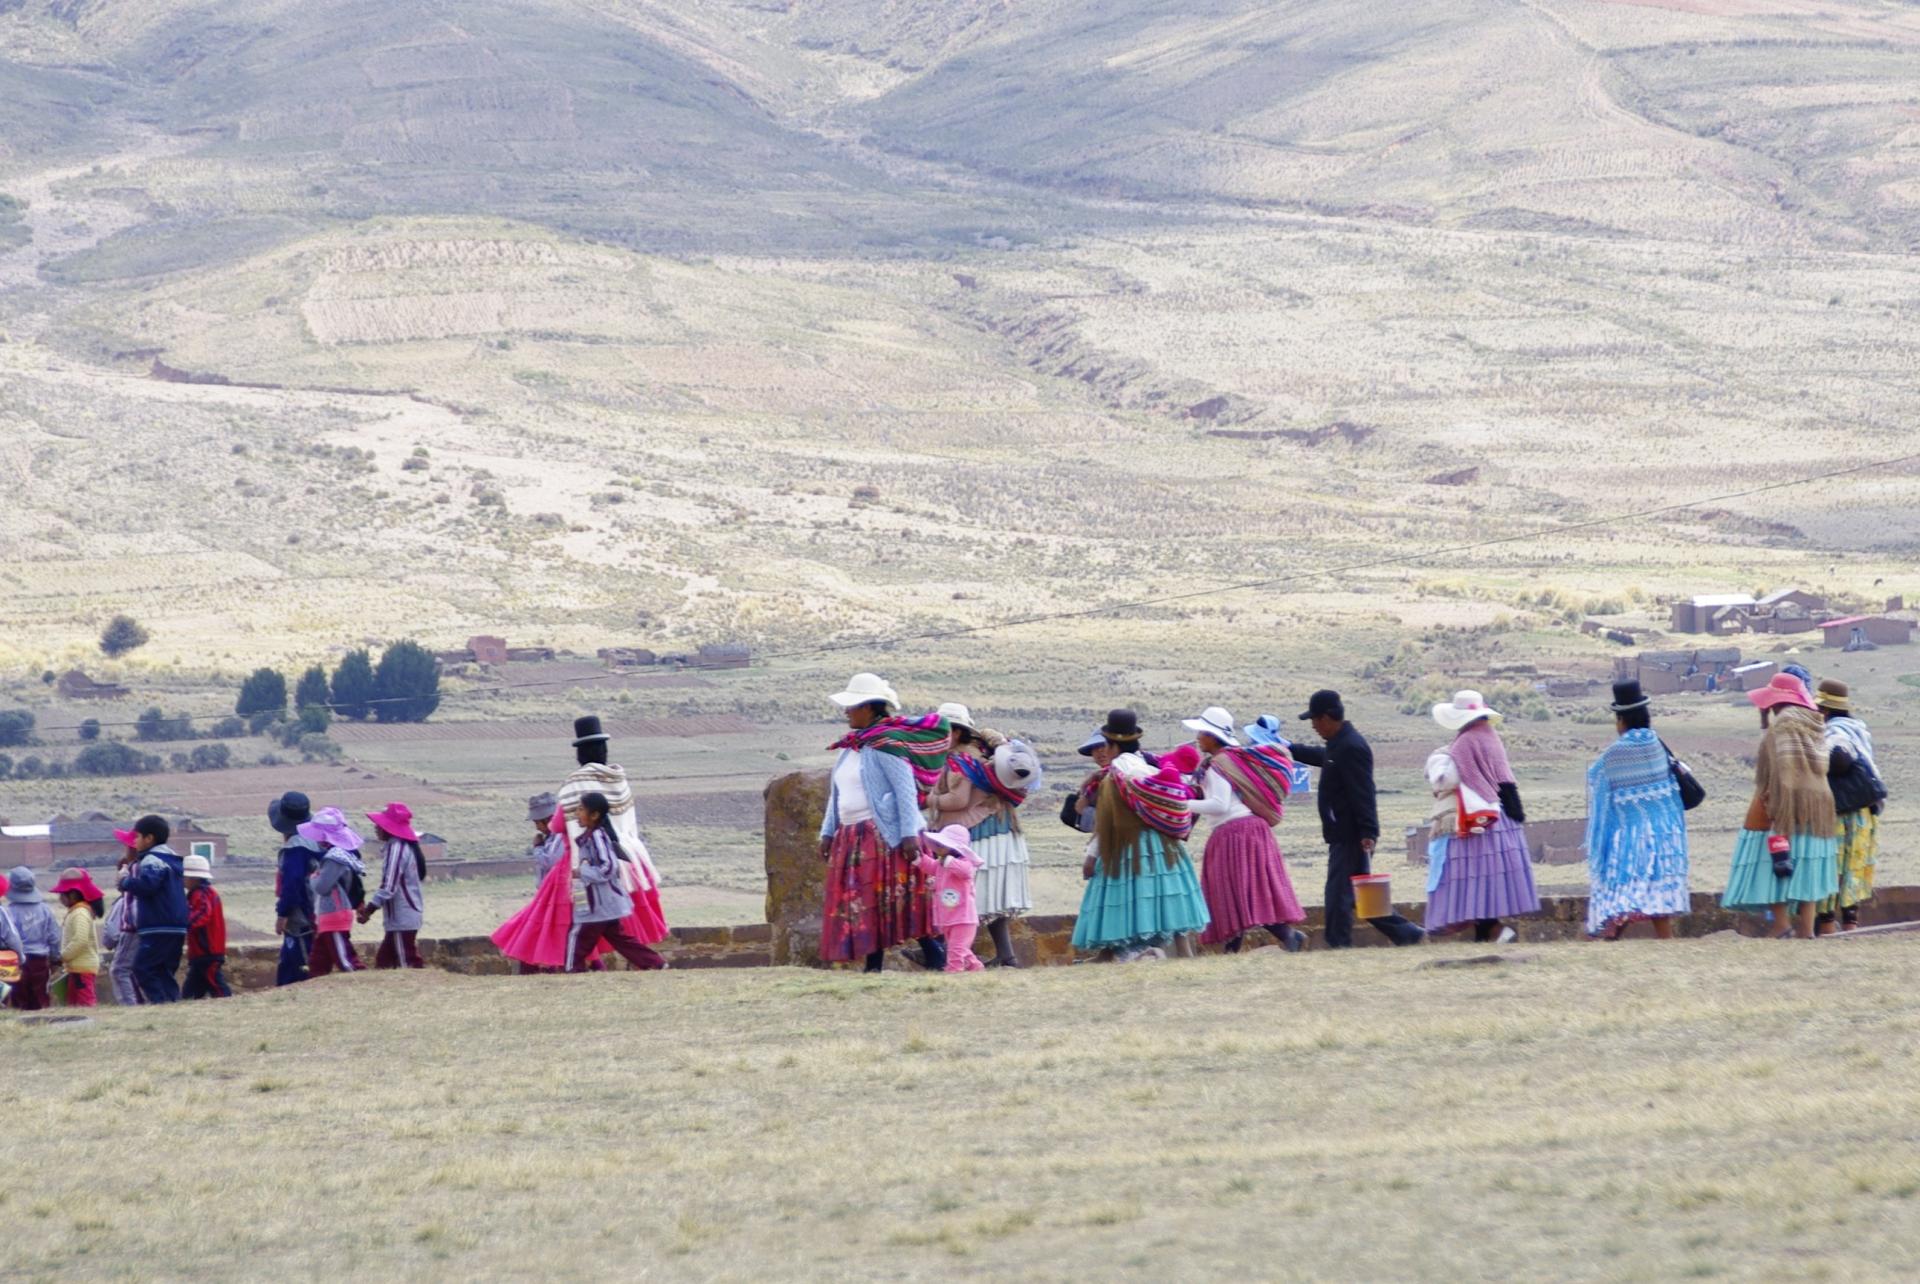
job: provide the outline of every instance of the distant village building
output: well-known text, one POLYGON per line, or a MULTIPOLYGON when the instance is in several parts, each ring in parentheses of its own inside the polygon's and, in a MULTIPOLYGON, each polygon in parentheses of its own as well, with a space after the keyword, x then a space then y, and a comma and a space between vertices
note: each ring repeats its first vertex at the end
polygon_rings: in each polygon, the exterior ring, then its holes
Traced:
POLYGON ((1827 599, 1804 589, 1781 589, 1757 599, 1745 594, 1700 595, 1672 604, 1671 625, 1674 632, 1707 634, 1722 636, 1746 632, 1767 633, 1790 633, 1812 631, 1827 614, 1827 599))
POLYGON ((508 660, 508 649, 504 638, 488 635, 475 635, 468 640, 467 648, 473 662, 497 666, 505 665, 508 660))
POLYGON ((96 682, 79 669, 73 669, 60 677, 56 683, 56 692, 65 699, 75 700, 121 699, 130 694, 129 689, 118 684, 96 682))
MULTIPOLYGON (((119 861, 125 850, 114 836, 115 829, 126 824, 98 812, 78 821, 60 815, 41 825, 0 825, 0 868, 23 864, 38 869, 58 869, 70 866, 109 866, 119 861)), ((181 855, 201 854, 217 865, 227 856, 228 835, 203 829, 190 818, 174 821, 170 846, 181 855)))
POLYGON ((647 648, 633 647, 609 647, 599 649, 596 653, 597 658, 610 667, 615 669, 653 666, 660 659, 655 652, 647 648))
POLYGON ((746 644, 735 642, 703 645, 698 649, 698 663, 704 668, 746 668, 750 662, 750 650, 746 644))
POLYGON ((1823 646, 1830 648, 1853 650, 1871 649, 1879 646, 1912 644, 1915 621, 1883 615, 1847 617, 1823 622, 1820 626, 1824 633, 1823 646))
POLYGON ((1644 652, 1636 657, 1616 659, 1614 671, 1615 680, 1638 680, 1647 694, 1655 696, 1685 693, 1705 694, 1726 691, 1747 691, 1766 685, 1778 668, 1773 660, 1744 660, 1739 647, 1711 646, 1685 650, 1644 652))

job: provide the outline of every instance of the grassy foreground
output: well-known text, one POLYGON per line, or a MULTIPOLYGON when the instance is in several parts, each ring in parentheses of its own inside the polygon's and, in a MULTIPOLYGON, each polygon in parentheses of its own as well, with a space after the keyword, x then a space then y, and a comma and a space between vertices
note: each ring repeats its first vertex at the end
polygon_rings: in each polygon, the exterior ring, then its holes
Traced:
POLYGON ((1920 941, 1898 938, 1804 945, 1717 938, 1699 942, 1531 947, 1499 968, 1421 969, 1472 947, 1228 959, 951 978, 786 971, 524 979, 368 974, 220 1004, 101 1014, 91 1025, 0 1025, 0 1055, 10 1086, 7 1277, 245 1279, 320 1274, 369 1278, 1383 1278, 1893 1277, 1920 1255, 1920 1014, 1913 1001, 1920 941))

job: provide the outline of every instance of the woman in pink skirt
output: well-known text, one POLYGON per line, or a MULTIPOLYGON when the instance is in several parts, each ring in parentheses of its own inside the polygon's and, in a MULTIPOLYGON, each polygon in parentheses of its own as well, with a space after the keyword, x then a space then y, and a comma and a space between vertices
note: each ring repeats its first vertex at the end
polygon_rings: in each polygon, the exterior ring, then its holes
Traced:
POLYGON ((1182 724, 1196 733, 1194 747, 1206 757, 1199 781, 1203 794, 1189 805, 1193 814, 1212 818, 1214 826, 1204 848, 1201 882, 1211 919, 1201 938, 1203 944, 1223 944, 1227 953, 1238 953, 1246 930, 1264 926, 1288 952, 1299 952, 1307 939, 1295 925, 1305 919, 1273 830, 1281 818, 1291 781, 1292 761, 1283 743, 1263 744, 1250 749, 1241 746, 1227 710, 1213 706, 1182 724))
POLYGON ((1429 873, 1429 896, 1423 927, 1432 935, 1472 923, 1476 942, 1506 943, 1516 938, 1514 929, 1501 923, 1505 918, 1536 913, 1540 910, 1524 828, 1525 814, 1504 746, 1495 728, 1504 718, 1475 691, 1461 691, 1449 702, 1433 706, 1433 716, 1440 726, 1456 733, 1451 744, 1437 754, 1448 761, 1429 765, 1430 780, 1438 774, 1446 783, 1454 814, 1440 869, 1429 873))

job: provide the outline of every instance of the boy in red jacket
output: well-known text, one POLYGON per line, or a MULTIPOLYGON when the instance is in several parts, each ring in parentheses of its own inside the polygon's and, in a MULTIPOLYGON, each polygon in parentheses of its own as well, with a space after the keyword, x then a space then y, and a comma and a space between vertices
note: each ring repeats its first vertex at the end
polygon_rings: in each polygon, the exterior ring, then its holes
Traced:
POLYGON ((189 855, 182 862, 188 896, 187 975, 181 996, 186 999, 231 997, 232 992, 224 975, 226 927, 222 902, 213 885, 210 863, 205 856, 189 855))

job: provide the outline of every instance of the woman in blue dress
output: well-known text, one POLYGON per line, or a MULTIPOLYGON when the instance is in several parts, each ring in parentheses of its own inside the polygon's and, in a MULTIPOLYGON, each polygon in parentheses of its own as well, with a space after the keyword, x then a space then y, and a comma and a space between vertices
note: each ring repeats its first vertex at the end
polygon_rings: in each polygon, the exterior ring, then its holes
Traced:
POLYGON ((1656 939, 1673 939, 1673 916, 1689 912, 1689 844, 1684 809, 1665 746, 1651 728, 1650 701, 1637 680, 1614 683, 1612 705, 1619 737, 1596 759, 1587 772, 1588 808, 1587 852, 1591 885, 1586 928, 1589 935, 1616 941, 1632 922, 1649 919, 1656 939))

